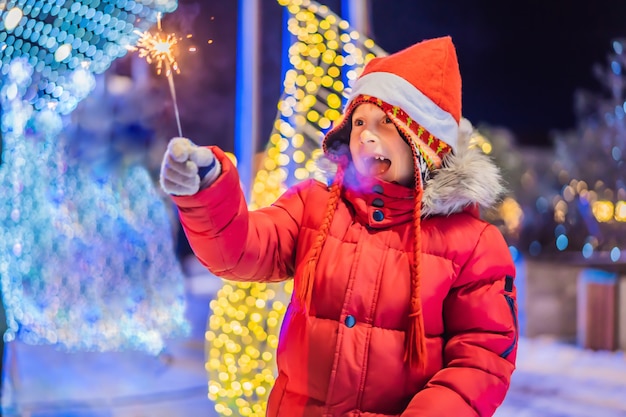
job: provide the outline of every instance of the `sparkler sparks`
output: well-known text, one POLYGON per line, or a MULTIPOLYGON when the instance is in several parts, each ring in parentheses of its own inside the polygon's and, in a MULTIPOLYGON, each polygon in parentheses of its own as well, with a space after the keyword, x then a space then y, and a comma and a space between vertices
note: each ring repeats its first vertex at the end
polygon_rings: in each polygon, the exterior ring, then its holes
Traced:
POLYGON ((144 58, 150 64, 156 63, 157 74, 161 74, 164 66, 166 69, 166 75, 170 76, 169 72, 173 70, 179 75, 180 69, 176 60, 176 46, 181 38, 173 33, 168 34, 163 32, 161 24, 161 17, 159 14, 157 22, 157 33, 145 32, 136 32, 140 37, 136 46, 129 47, 130 50, 139 51, 139 57, 144 58))
POLYGON ((157 17, 157 33, 145 32, 136 32, 140 37, 136 45, 127 47, 132 51, 138 51, 139 57, 145 59, 150 64, 156 63, 157 74, 161 74, 164 67, 165 67, 171 95, 174 107, 179 136, 183 136, 179 113, 173 76, 173 71, 180 75, 180 69, 176 60, 176 46, 181 39, 175 33, 164 33, 161 24, 161 14, 159 13, 157 17))

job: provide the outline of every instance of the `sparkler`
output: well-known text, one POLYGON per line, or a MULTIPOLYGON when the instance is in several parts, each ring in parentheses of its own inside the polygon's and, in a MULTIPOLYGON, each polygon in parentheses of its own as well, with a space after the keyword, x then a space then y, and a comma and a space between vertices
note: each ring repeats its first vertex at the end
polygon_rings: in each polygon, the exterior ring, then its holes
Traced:
POLYGON ((165 67, 165 74, 167 78, 173 102, 177 124, 179 136, 183 137, 179 113, 173 76, 173 71, 180 75, 180 69, 176 60, 175 53, 176 46, 181 38, 173 33, 164 33, 162 29, 161 20, 160 12, 157 17, 157 33, 135 31, 140 37, 136 46, 129 46, 128 49, 134 51, 139 51, 139 58, 145 58, 149 64, 156 63, 157 74, 161 74, 165 67))

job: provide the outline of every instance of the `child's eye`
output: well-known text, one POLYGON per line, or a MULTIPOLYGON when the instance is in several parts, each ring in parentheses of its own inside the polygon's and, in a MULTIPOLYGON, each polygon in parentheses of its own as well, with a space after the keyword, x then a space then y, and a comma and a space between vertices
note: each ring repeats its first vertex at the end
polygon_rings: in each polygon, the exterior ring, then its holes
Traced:
POLYGON ((392 123, 393 123, 392 120, 388 117, 386 117, 384 121, 385 124, 392 123))
POLYGON ((361 126, 363 125, 363 121, 359 119, 355 119, 353 122, 353 125, 356 126, 361 126))

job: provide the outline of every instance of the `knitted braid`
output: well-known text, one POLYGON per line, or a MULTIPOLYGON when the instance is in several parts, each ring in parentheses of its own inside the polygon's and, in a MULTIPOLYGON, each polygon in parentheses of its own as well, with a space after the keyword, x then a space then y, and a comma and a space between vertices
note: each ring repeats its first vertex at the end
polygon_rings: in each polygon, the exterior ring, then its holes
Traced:
POLYGON ((319 231, 308 258, 305 262, 301 276, 300 284, 297 288, 297 298, 302 308, 308 313, 310 306, 313 288, 315 273, 320 254, 328 234, 338 203, 340 197, 345 169, 345 161, 338 164, 338 169, 331 187, 325 215, 321 225, 319 231))
POLYGON ((419 160, 416 149, 414 144, 410 144, 415 164, 414 170, 415 198, 413 226, 414 226, 414 261, 412 265, 410 306, 409 323, 405 341, 405 360, 412 366, 423 369, 426 363, 426 344, 423 313, 421 299, 421 203, 423 190, 422 189, 420 168, 417 165, 419 160))

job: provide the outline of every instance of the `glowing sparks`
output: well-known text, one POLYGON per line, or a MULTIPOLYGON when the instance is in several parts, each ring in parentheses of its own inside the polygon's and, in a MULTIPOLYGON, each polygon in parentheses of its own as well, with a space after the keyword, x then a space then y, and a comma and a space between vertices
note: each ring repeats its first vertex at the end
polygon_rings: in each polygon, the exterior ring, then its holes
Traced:
POLYGON ((176 60, 176 49, 175 47, 182 38, 177 37, 174 33, 164 33, 161 24, 161 15, 157 15, 157 32, 153 34, 149 32, 136 32, 140 37, 136 46, 129 46, 128 49, 134 51, 139 51, 139 58, 145 58, 149 64, 156 63, 157 74, 161 74, 165 65, 166 73, 174 107, 179 136, 183 137, 180 118, 176 96, 176 91, 172 71, 180 75, 180 69, 176 60))
POLYGON ((138 51, 139 57, 144 58, 150 64, 156 63, 156 69, 158 74, 162 73, 165 66, 167 76, 172 70, 179 74, 180 69, 176 60, 176 46, 181 38, 173 33, 163 33, 161 25, 161 19, 159 15, 157 25, 158 29, 156 33, 146 32, 136 32, 140 37, 136 46, 129 47, 129 50, 138 51))

